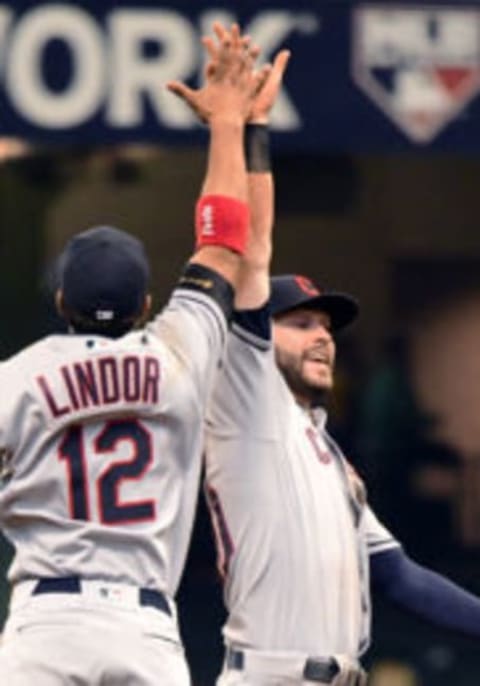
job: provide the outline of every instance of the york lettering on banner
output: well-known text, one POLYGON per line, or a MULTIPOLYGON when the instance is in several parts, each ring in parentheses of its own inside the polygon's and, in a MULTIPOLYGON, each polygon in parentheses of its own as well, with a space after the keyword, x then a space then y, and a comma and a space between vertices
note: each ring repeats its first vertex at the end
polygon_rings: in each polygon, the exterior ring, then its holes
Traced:
MULTIPOLYGON (((2 86, 6 100, 16 114, 30 125, 51 130, 65 130, 86 124, 94 118, 101 118, 105 126, 117 130, 141 127, 145 116, 147 103, 159 124, 170 129, 187 130, 198 126, 195 118, 184 104, 166 91, 165 84, 170 79, 195 80, 203 67, 198 49, 198 34, 209 31, 213 20, 218 19, 230 23, 237 18, 224 10, 206 9, 194 19, 172 9, 133 6, 114 9, 100 18, 80 7, 67 4, 41 4, 16 15, 14 6, 0 5, 0 59, 2 86)), ((312 33, 320 29, 314 14, 271 9, 253 15, 244 30, 264 47, 267 59, 283 45, 292 32, 312 33)), ((301 126, 301 116, 291 97, 284 87, 273 116, 272 127, 278 130, 295 130, 301 126)))

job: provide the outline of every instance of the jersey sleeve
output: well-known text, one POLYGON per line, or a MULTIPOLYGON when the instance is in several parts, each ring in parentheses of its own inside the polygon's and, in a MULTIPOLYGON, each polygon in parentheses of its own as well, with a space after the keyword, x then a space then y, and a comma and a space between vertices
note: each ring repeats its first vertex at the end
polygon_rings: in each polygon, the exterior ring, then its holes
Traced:
POLYGON ((22 426, 25 421, 25 414, 29 399, 25 397, 22 403, 22 387, 25 370, 24 357, 18 355, 0 363, 0 450, 9 451, 12 445, 16 445, 20 438, 22 430, 22 426))
POLYGON ((268 306, 255 310, 234 313, 231 330, 228 336, 226 352, 222 365, 217 373, 213 392, 207 415, 207 424, 210 431, 225 438, 245 437, 269 440, 275 438, 275 400, 279 374, 276 367, 271 339, 270 316, 268 306))
POLYGON ((233 290, 229 283, 214 271, 197 264, 189 264, 185 270, 166 307, 147 327, 148 332, 157 336, 192 377, 198 389, 205 390, 205 382, 210 379, 219 363, 225 347, 228 326, 233 304, 233 290))
POLYGON ((400 547, 400 544, 387 529, 380 522, 369 506, 365 506, 363 526, 364 525, 365 531, 368 554, 372 555, 394 548, 400 547))
POLYGON ((28 416, 28 398, 23 403, 17 391, 22 386, 19 382, 23 374, 23 369, 18 367, 17 361, 10 360, 0 363, 0 529, 3 522, 3 509, 5 501, 9 493, 9 486, 16 467, 14 447, 18 444, 23 426, 30 420, 28 416))

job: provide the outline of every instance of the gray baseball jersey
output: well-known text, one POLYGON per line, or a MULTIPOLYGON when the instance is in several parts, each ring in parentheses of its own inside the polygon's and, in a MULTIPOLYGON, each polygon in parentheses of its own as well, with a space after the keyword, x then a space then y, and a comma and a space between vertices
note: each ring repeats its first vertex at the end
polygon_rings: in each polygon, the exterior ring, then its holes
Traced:
POLYGON ((25 579, 77 575, 85 579, 104 579, 145 588, 156 588, 173 597, 183 568, 193 520, 200 470, 205 399, 224 344, 227 323, 221 307, 207 293, 178 287, 163 312, 143 330, 115 339, 85 335, 53 335, 37 342, 0 365, 0 445, 1 449, 0 524, 16 550, 9 577, 14 584, 25 579))
POLYGON ((355 657, 367 648, 370 630, 368 555, 399 545, 378 521, 365 502, 363 485, 325 429, 326 415, 321 408, 310 414, 298 405, 277 368, 270 342, 252 332, 255 327, 234 324, 228 342, 226 359, 218 376, 208 415, 207 448, 207 490, 218 546, 219 566, 225 577, 225 596, 229 614, 224 632, 227 643, 267 650, 300 651, 309 655, 346 654, 355 657))

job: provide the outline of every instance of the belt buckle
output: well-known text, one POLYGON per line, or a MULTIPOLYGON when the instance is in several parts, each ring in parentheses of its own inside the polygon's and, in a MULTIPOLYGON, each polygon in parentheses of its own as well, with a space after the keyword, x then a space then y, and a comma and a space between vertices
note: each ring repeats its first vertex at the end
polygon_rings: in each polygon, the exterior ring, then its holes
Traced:
POLYGON ((303 674, 303 678, 306 680, 321 682, 328 684, 332 683, 335 678, 340 672, 340 668, 337 662, 332 658, 328 659, 308 658, 305 663, 303 674))
POLYGON ((241 650, 229 647, 228 646, 226 656, 226 663, 228 668, 233 670, 242 671, 245 665, 244 652, 241 650))

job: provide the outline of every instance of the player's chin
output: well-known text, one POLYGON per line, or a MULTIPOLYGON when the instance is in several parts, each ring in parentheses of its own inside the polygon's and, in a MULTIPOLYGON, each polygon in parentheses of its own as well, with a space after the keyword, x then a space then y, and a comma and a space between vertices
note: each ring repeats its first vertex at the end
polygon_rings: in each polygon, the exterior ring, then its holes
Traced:
POLYGON ((309 386, 317 390, 328 391, 333 387, 333 375, 331 369, 327 367, 322 367, 321 369, 308 371, 305 375, 305 380, 309 386))

